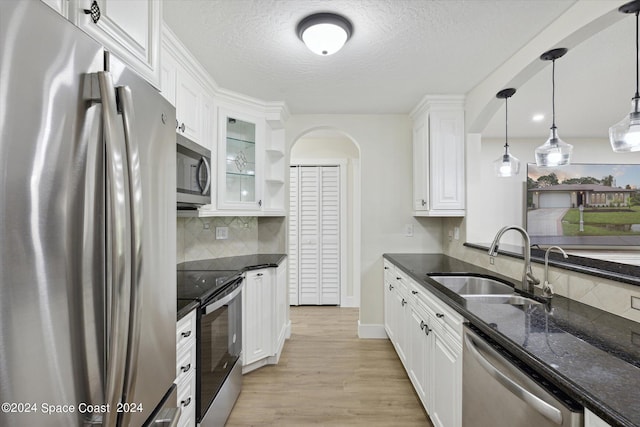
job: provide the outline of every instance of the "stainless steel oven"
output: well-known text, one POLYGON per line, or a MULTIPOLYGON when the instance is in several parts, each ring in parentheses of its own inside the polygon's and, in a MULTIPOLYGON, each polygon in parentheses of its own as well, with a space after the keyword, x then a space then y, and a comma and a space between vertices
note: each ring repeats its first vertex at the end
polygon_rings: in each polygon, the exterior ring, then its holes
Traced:
POLYGON ((196 408, 199 425, 203 427, 224 426, 227 419, 241 391, 242 381, 241 355, 242 349, 242 299, 243 277, 239 276, 224 285, 221 291, 208 300, 202 301, 199 316, 199 324, 197 330, 197 351, 198 355, 197 366, 198 371, 196 408))
POLYGON ((177 148, 176 152, 177 162, 177 205, 178 209, 196 209, 198 206, 211 203, 211 185, 212 181, 211 158, 211 151, 188 139, 180 134, 176 135, 177 148))

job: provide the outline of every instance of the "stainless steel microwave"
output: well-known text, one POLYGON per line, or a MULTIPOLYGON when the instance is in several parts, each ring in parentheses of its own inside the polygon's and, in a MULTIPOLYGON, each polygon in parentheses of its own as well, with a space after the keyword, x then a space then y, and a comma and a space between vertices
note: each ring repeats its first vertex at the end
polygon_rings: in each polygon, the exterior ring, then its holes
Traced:
POLYGON ((195 209, 199 206, 211 203, 211 185, 212 181, 211 158, 211 151, 204 147, 188 139, 181 135, 177 134, 177 209, 195 209))

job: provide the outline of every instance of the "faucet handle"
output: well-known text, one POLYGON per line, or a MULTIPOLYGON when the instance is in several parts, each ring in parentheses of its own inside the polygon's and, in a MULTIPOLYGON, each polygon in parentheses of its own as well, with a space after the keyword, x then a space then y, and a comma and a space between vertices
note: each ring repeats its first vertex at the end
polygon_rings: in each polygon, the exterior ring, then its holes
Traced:
POLYGON ((527 277, 527 281, 530 283, 534 285, 538 285, 540 284, 540 280, 535 277, 532 272, 531 267, 532 266, 529 266, 529 270, 526 275, 527 277))

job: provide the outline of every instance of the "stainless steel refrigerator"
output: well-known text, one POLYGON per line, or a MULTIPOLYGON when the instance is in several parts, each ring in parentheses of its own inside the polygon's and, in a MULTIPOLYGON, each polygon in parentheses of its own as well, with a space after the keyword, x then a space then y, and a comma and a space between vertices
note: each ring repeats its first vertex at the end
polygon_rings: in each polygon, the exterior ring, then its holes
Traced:
POLYGON ((175 393, 176 292, 175 273, 175 110, 148 84, 114 57, 105 54, 105 49, 40 1, 0 0, 0 404, 0 427, 97 425, 112 426, 168 425, 178 411, 175 393))

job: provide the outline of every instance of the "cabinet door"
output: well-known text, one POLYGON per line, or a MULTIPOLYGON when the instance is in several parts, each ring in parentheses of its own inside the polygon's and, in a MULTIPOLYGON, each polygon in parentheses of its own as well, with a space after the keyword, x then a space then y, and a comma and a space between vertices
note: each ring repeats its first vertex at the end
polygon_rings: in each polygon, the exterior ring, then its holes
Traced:
POLYGON ((245 286, 242 294, 243 302, 243 366, 247 365, 272 355, 273 319, 273 290, 271 269, 261 269, 252 271, 246 273, 245 286))
POLYGON ((596 415, 594 413, 587 409, 585 409, 585 427, 612 427, 596 415))
POLYGON ((393 342, 395 341, 394 306, 394 288, 395 286, 393 282, 387 278, 385 272, 384 285, 384 324, 385 330, 389 339, 393 342))
POLYGON ((394 287, 392 308, 393 312, 393 326, 395 333, 395 348, 405 368, 407 368, 407 352, 406 348, 407 342, 407 338, 410 322, 410 310, 403 291, 403 287, 400 282, 401 278, 396 281, 396 287, 394 287))
POLYGON ((412 305, 410 311, 410 321, 408 339, 410 347, 409 364, 409 375, 415 390, 419 397, 423 405, 429 413, 431 405, 431 387, 430 367, 433 361, 433 333, 429 325, 430 321, 429 317, 415 306, 412 305))
POLYGON ((462 110, 440 111, 430 111, 429 124, 429 149, 431 176, 430 206, 433 211, 450 211, 463 210, 465 206, 464 201, 464 166, 464 115, 462 110))
POLYGON ((433 404, 431 414, 432 421, 436 427, 461 427, 462 403, 462 352, 461 348, 451 342, 445 333, 435 328, 433 336, 434 343, 432 372, 433 384, 433 404))
POLYGON ((257 211, 261 209, 262 203, 261 195, 262 187, 263 147, 265 131, 265 122, 256 117, 220 108, 218 119, 219 136, 218 141, 218 167, 219 175, 218 198, 218 209, 225 209, 257 211))
POLYGON ((428 117, 426 114, 415 122, 413 130, 413 187, 414 211, 425 211, 429 209, 429 136, 428 117))
POLYGON ((161 2, 154 0, 78 0, 73 17, 75 24, 119 57, 155 86, 159 86, 159 60, 160 20, 161 2), (84 11, 94 11, 88 14, 84 11))
MULTIPOLYGON (((162 96, 169 101, 172 105, 176 106, 176 93, 177 85, 178 67, 179 67, 177 62, 171 53, 164 48, 161 53, 162 57, 160 69, 160 87, 162 96)), ((176 128, 177 130, 177 123, 176 128)))
POLYGON ((202 117, 202 95, 204 90, 198 82, 185 70, 179 68, 177 73, 176 90, 176 117, 178 121, 178 132, 197 143, 201 143, 202 117))

